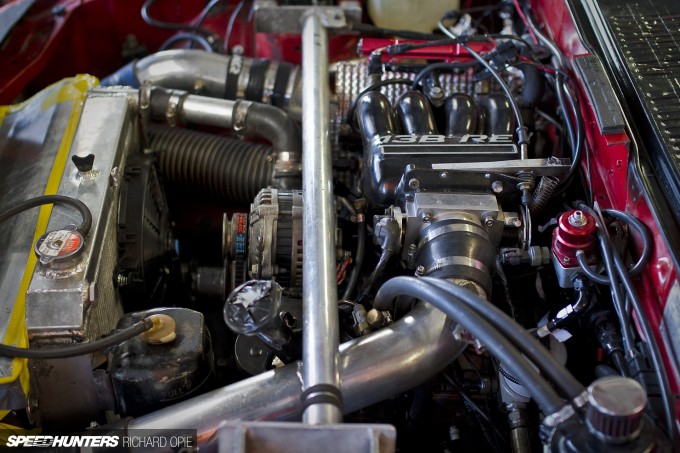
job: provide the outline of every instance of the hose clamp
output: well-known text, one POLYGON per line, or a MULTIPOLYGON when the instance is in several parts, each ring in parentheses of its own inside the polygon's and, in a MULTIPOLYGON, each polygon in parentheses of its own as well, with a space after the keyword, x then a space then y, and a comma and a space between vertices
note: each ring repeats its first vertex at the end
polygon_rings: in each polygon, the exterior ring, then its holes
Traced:
POLYGON ((278 62, 271 61, 267 70, 264 81, 263 92, 261 102, 267 104, 273 104, 272 100, 274 95, 274 90, 276 82, 279 66, 278 62))
POLYGON ((298 157, 300 154, 286 151, 280 151, 275 157, 273 176, 274 179, 288 178, 293 177, 300 177, 302 170, 301 164, 298 157))
POLYGON ((552 429, 556 427, 570 418, 575 415, 576 412, 571 404, 567 404, 560 409, 556 412, 545 417, 542 423, 545 426, 552 429))
POLYGON ((291 71, 285 89, 284 98, 284 102, 282 106, 286 110, 289 106, 293 97, 298 80, 299 72, 299 67, 295 66, 291 71))
POLYGON ((235 104, 233 111, 233 124, 232 129, 235 133, 239 134, 243 134, 245 132, 247 119, 247 114, 252 102, 243 100, 238 100, 235 104))
POLYGON ((539 429, 539 437, 543 445, 550 445, 552 442, 558 430, 558 426, 570 419, 576 413, 571 404, 567 404, 558 411, 545 417, 543 420, 539 429))
POLYGON ((178 123, 182 123, 180 117, 182 110, 182 104, 185 97, 188 93, 183 91, 173 90, 170 93, 165 114, 167 123, 172 127, 176 127, 178 123))
POLYGON ((583 392, 572 399, 572 406, 578 409, 582 408, 588 403, 588 399, 587 390, 584 390, 583 392))
POLYGON ((241 70, 238 77, 236 91, 236 99, 242 99, 246 97, 246 94, 251 75, 251 67, 253 63, 253 60, 249 58, 242 58, 242 65, 241 70))
POLYGON ((463 256, 445 256, 447 257, 440 258, 436 260, 429 266, 425 269, 423 275, 427 276, 438 270, 448 266, 462 266, 476 269, 486 274, 489 273, 488 267, 480 261, 475 259, 463 256))

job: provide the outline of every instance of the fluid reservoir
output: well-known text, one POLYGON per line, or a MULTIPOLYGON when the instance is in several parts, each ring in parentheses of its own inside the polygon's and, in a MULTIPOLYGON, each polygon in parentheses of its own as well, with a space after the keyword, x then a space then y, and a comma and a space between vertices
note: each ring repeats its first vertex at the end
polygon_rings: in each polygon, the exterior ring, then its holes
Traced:
POLYGON ((163 315, 163 323, 152 332, 135 337, 113 348, 109 354, 109 371, 120 414, 136 416, 188 398, 209 385, 214 367, 210 336, 201 313, 183 308, 158 308, 151 310, 126 314, 118 323, 118 328, 127 327, 152 314, 163 315))
POLYGON ((459 9, 459 0, 429 0, 425 2, 418 0, 368 0, 368 12, 370 17, 377 27, 394 29, 418 31, 419 32, 428 33, 437 28, 437 22, 447 11, 459 9))

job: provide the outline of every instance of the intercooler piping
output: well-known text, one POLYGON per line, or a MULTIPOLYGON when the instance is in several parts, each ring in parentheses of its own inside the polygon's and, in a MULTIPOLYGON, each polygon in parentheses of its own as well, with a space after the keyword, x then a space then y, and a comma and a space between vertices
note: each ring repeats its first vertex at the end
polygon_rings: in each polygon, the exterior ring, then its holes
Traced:
POLYGON ((225 97, 225 84, 230 57, 226 56, 197 50, 180 49, 157 52, 138 60, 134 61, 124 66, 112 74, 102 79, 101 86, 112 86, 125 85, 138 88, 145 82, 155 86, 192 92, 198 91, 207 96, 221 98, 225 97))
POLYGON ((297 119, 301 118, 301 93, 299 79, 299 67, 289 63, 263 59, 257 59, 235 55, 228 56, 191 49, 173 49, 154 53, 124 66, 101 81, 102 86, 113 86, 124 85, 138 88, 145 83, 170 89, 181 90, 210 97, 234 100, 242 99, 269 104, 284 110, 297 119))
MULTIPOLYGON (((399 321, 378 331, 343 344, 339 347, 339 368, 345 413, 352 412, 384 400, 394 395, 415 387, 441 371, 465 349, 465 344, 455 341, 451 333, 453 325, 442 312, 425 303, 420 303, 399 321)), ((190 426, 197 428, 200 437, 211 434, 221 421, 259 421, 300 419, 302 411, 302 362, 297 362, 266 372, 191 399, 128 421, 125 426, 129 429, 181 429, 190 426)), ((126 423, 121 421, 106 428, 120 428, 126 423)))
POLYGON ((166 183, 178 187, 197 189, 201 192, 218 198, 242 204, 250 203, 262 188, 275 185, 273 174, 273 154, 270 146, 221 136, 184 129, 159 126, 154 126, 149 129, 149 148, 158 153, 159 167, 166 183))
MULTIPOLYGON (((192 95, 184 91, 166 89, 159 87, 152 87, 149 92, 149 106, 151 118, 164 119, 172 126, 181 123, 196 124, 226 128, 231 128, 238 133, 260 137, 271 142, 276 159, 274 166, 273 177, 278 188, 298 188, 301 170, 300 163, 301 140, 299 125, 287 113, 277 107, 248 101, 233 101, 192 95)), ((143 86, 142 91, 148 89, 143 86)))

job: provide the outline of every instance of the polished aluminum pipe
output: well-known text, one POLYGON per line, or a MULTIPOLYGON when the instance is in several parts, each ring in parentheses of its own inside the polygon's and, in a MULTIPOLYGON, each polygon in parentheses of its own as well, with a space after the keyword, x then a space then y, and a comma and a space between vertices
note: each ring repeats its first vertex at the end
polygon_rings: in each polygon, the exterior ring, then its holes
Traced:
MULTIPOLYGON (((234 124, 234 111, 238 101, 227 100, 189 94, 187 91, 170 89, 159 87, 151 87, 149 93, 150 112, 152 118, 165 119, 170 125, 183 124, 198 124, 226 128, 231 128, 234 124)), ((149 89, 144 87, 140 90, 149 89)))
POLYGON ((158 52, 137 61, 134 67, 134 74, 139 83, 146 82, 152 85, 192 92, 200 92, 202 95, 221 98, 225 97, 225 83, 227 76, 228 66, 230 61, 228 56, 195 50, 177 49, 158 52))
MULTIPOLYGON (((442 312, 427 304, 421 302, 409 313, 397 322, 378 331, 341 345, 339 352, 339 366, 345 413, 353 412, 415 387, 440 372, 464 350, 465 344, 455 341, 452 335, 452 324, 442 312)), ((296 362, 205 394, 129 421, 125 425, 130 429, 178 429, 190 427, 198 429, 199 435, 213 432, 221 421, 255 421, 299 419, 302 409, 302 363, 296 362)), ((107 426, 118 429, 123 425, 107 426)))
POLYGON ((124 66, 109 76, 102 79, 102 86, 131 86, 137 88, 145 83, 170 89, 181 90, 204 96, 234 100, 243 99, 273 105, 283 109, 299 121, 301 113, 301 93, 299 81, 299 67, 291 64, 264 59, 258 59, 236 55, 228 56, 192 49, 173 49, 154 53, 124 66))
POLYGON ((335 219, 332 177, 332 159, 329 133, 330 117, 330 94, 328 84, 328 33, 316 12, 313 8, 303 20, 302 43, 302 74, 303 98, 302 124, 303 214, 303 366, 302 376, 309 405, 303 413, 303 421, 310 424, 328 424, 342 422, 342 413, 340 406, 338 360, 339 326, 335 264, 335 219), (329 398, 337 403, 323 402, 329 398))
POLYGON ((183 99, 179 113, 181 122, 188 124, 199 124, 217 127, 230 128, 233 126, 233 112, 237 101, 213 98, 203 96, 187 95, 183 99))

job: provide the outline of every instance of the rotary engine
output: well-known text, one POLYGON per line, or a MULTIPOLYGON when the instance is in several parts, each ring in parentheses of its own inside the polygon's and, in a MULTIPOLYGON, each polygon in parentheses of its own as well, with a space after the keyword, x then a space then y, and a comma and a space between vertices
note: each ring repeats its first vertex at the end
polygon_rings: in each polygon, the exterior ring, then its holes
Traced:
MULTIPOLYGON (((518 238, 523 223, 517 211, 526 213, 521 204, 523 188, 534 186, 534 177, 545 172, 544 163, 535 159, 520 160, 520 148, 513 140, 513 119, 509 104, 498 94, 482 95, 477 103, 468 93, 455 93, 445 100, 444 134, 440 134, 429 100, 418 91, 407 91, 398 97, 393 109, 385 95, 375 92, 366 93, 357 102, 357 117, 364 145, 363 175, 362 186, 369 202, 375 207, 390 205, 385 216, 376 216, 374 222, 375 235, 395 229, 395 238, 376 238, 377 243, 396 242, 402 249, 402 260, 418 275, 465 281, 474 286, 479 294, 488 298, 491 294, 491 279, 498 247, 505 228, 518 238)), ((555 175, 569 168, 564 162, 554 162, 550 169, 555 175)))
MULTIPOLYGON (((69 153, 76 168, 64 172, 59 193, 84 216, 81 226, 71 226, 69 210, 59 205, 37 244, 28 236, 21 238, 24 262, 33 249, 39 258, 29 286, 2 286, 4 295, 24 291, 27 336, 14 342, 29 345, 30 390, 18 380, 3 382, 4 408, 27 409, 28 422, 51 432, 76 431, 91 425, 144 430, 164 425, 195 429, 211 443, 234 442, 241 428, 219 423, 301 417, 331 440, 340 421, 385 421, 397 426, 401 450, 471 451, 479 447, 526 452, 541 445, 555 451, 641 451, 666 442, 644 408, 648 398, 660 401, 652 363, 628 321, 632 318, 617 284, 609 295, 601 268, 613 273, 633 227, 648 246, 645 227, 623 212, 593 209, 588 180, 580 178, 584 133, 575 91, 556 47, 518 37, 513 8, 504 2, 492 10, 504 23, 501 34, 479 36, 468 14, 450 14, 439 21, 441 36, 361 25, 362 10, 352 2, 315 9, 257 1, 254 8, 259 32, 300 32, 303 51, 302 64, 181 48, 150 54, 119 69, 73 102, 83 102, 81 119, 72 125, 63 104, 54 110, 56 121, 11 112, 5 120, 20 136, 27 123, 45 128, 45 151, 78 124, 69 153), (356 35, 359 58, 344 57, 331 66, 332 96, 327 89, 327 27, 356 35), (620 390, 630 395, 624 405, 611 403, 620 390)), ((395 428, 383 425, 348 426, 346 438, 386 439, 393 449, 395 428)), ((251 437, 259 440, 283 427, 245 423, 251 437)), ((8 371, 21 369, 21 351, 5 352, 8 371)), ((295 424, 300 450, 315 436, 295 424)), ((636 274, 650 256, 647 250, 628 271, 636 274)), ((35 106, 58 96, 47 90, 35 98, 35 106)), ((7 162, 12 181, 24 170, 7 162)), ((6 211, 14 214, 38 205, 29 203, 6 211)), ((202 44, 201 34, 181 37, 202 44)), ((11 237, 31 228, 22 222, 11 237)), ((33 178, 52 178, 49 168, 33 178)))

